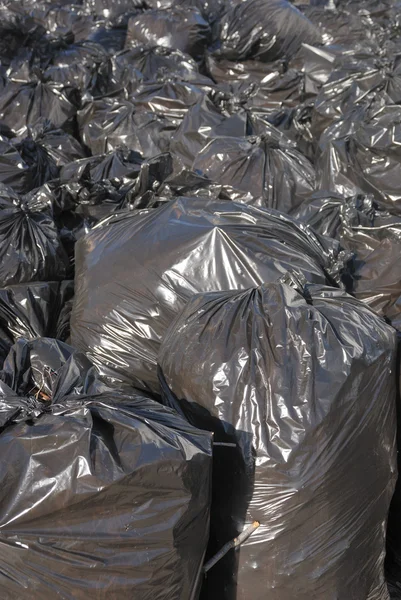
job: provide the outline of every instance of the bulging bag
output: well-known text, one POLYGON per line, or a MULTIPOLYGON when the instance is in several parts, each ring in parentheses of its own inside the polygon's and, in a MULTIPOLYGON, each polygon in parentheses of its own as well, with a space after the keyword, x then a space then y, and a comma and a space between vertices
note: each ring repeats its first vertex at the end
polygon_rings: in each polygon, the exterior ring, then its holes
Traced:
POLYGON ((156 391, 158 387, 156 367, 158 351, 166 330, 191 296, 200 291, 243 289, 276 279, 295 266, 312 282, 340 284, 345 258, 337 241, 315 235, 313 230, 276 211, 259 209, 240 203, 199 198, 178 198, 159 208, 135 214, 127 212, 118 214, 96 227, 76 244, 76 283, 74 304, 71 321, 73 345, 82 351, 87 352, 105 375, 156 391))
POLYGON ((185 415, 191 423, 214 432, 213 487, 210 552, 211 556, 255 520, 261 525, 236 554, 233 550, 208 573, 203 596, 209 600, 302 600, 318 599, 388 600, 383 568, 387 516, 396 478, 396 332, 364 304, 338 289, 295 282, 290 284, 278 282, 243 291, 200 294, 192 298, 166 334, 159 356, 164 401, 185 415))

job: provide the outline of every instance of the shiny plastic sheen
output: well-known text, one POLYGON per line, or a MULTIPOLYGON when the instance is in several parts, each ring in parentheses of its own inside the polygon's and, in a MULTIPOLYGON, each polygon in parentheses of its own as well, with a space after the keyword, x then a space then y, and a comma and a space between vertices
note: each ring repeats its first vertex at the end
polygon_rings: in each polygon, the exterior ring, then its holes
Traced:
POLYGON ((214 432, 214 463, 210 555, 255 520, 262 524, 236 554, 232 551, 209 572, 204 584, 204 598, 208 600, 324 600, 388 600, 383 568, 387 515, 396 480, 396 333, 366 305, 338 289, 295 282, 295 287, 279 282, 244 291, 200 294, 192 298, 166 334, 159 356, 164 401, 185 415, 191 423, 214 432))
POLYGON ((208 537, 211 463, 211 435, 195 429, 174 412, 160 405, 144 394, 132 389, 127 395, 108 389, 97 383, 94 371, 86 357, 72 352, 72 348, 55 340, 40 339, 33 342, 20 341, 13 348, 0 375, 0 444, 2 460, 0 464, 0 579, 1 595, 4 600, 52 600, 57 597, 66 600, 193 600, 197 598, 203 560, 208 537))
POLYGON ((72 345, 88 354, 104 375, 158 391, 156 367, 158 351, 166 330, 193 294, 203 291, 243 289, 266 282, 274 281, 290 268, 298 268, 310 282, 340 284, 345 257, 336 241, 316 235, 313 230, 281 213, 248 206, 240 203, 199 198, 178 198, 159 208, 138 214, 120 213, 95 228, 76 245, 76 287, 71 322, 72 345))

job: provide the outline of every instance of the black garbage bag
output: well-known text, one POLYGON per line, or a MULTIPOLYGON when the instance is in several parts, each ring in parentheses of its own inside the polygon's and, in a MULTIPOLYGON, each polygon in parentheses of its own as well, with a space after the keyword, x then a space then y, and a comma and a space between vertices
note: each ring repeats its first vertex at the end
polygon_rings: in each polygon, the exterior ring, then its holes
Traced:
POLYGON ((360 195, 345 198, 337 194, 322 194, 316 195, 299 207, 295 216, 311 226, 322 235, 337 239, 344 248, 355 254, 352 291, 353 295, 368 304, 380 314, 390 320, 393 326, 401 331, 401 264, 399 258, 401 254, 401 218, 377 208, 372 197, 360 195))
POLYGON ((192 106, 203 99, 205 92, 212 89, 215 86, 211 80, 197 84, 183 81, 171 76, 165 76, 155 81, 143 82, 132 95, 132 100, 135 106, 138 111, 152 112, 162 117, 168 117, 175 120, 178 124, 182 121, 192 106))
POLYGON ((315 100, 321 89, 323 84, 327 82, 334 68, 335 62, 341 57, 343 60, 347 53, 352 53, 343 46, 330 45, 318 46, 312 46, 304 43, 298 53, 290 63, 291 68, 302 72, 304 77, 304 96, 308 100, 315 100))
POLYGON ((249 97, 248 102, 252 101, 252 106, 258 106, 265 109, 276 110, 283 107, 294 107, 304 100, 305 74, 293 68, 287 69, 284 61, 277 61, 268 64, 254 60, 238 62, 230 61, 220 57, 215 53, 207 56, 206 62, 208 71, 215 81, 221 84, 231 84, 238 94, 246 92, 249 86, 253 86, 252 94, 248 92, 249 97))
POLYGON ((166 335, 159 354, 164 401, 186 415, 190 422, 214 432, 213 490, 210 551, 211 555, 256 520, 261 525, 237 553, 231 552, 208 573, 203 596, 209 600, 280 600, 322 598, 388 600, 383 567, 387 515, 396 480, 396 332, 368 307, 337 288, 306 284, 298 289, 278 282, 243 291, 200 294, 191 299, 166 335))
POLYGON ((209 527, 211 458, 211 435, 195 429, 175 413, 134 389, 127 394, 106 388, 97 382, 93 368, 85 356, 75 353, 71 347, 53 339, 39 339, 32 342, 21 340, 12 348, 1 374, 0 443, 3 459, 0 472, 1 490, 0 524, 2 531, 0 579, 4 598, 51 600, 55 596, 80 600, 124 600, 151 597, 155 599, 190 600, 196 598, 209 527))
POLYGON ((231 185, 237 189, 251 194, 253 204, 279 210, 288 214, 292 213, 304 199, 308 198, 315 190, 315 171, 313 166, 307 158, 297 150, 296 145, 278 130, 271 126, 270 131, 264 135, 241 138, 237 137, 226 137, 216 138, 199 152, 192 165, 192 170, 216 183, 231 185))
POLYGON ((215 201, 201 197, 175 199, 159 208, 137 214, 127 213, 117 214, 102 227, 98 226, 76 244, 76 285, 71 327, 73 345, 90 355, 102 372, 113 378, 134 382, 143 387, 158 390, 156 368, 157 354, 166 329, 192 295, 201 291, 241 289, 267 281, 274 281, 295 264, 310 281, 323 283, 338 281, 345 261, 338 242, 318 236, 310 229, 282 214, 228 201, 215 201), (112 273, 114 277, 105 277, 105 273, 112 273))
POLYGON ((0 16, 1 20, 0 29, 0 60, 2 66, 9 67, 11 63, 19 63, 32 58, 33 51, 38 49, 41 45, 46 34, 46 29, 32 18, 29 15, 19 14, 11 10, 3 4, 0 8, 0 16))
POLYGON ((107 52, 101 44, 91 41, 85 41, 68 44, 58 39, 54 44, 50 63, 44 71, 45 77, 49 80, 60 84, 66 87, 70 86, 77 89, 83 93, 89 92, 95 96, 101 95, 107 93, 109 85, 109 72, 106 66, 109 57, 107 52))
MULTIPOLYGON (((391 600, 399 600, 401 597, 401 529, 400 525, 401 503, 401 483, 399 478, 397 482, 396 488, 391 505, 389 515, 387 531, 387 549, 385 565, 386 571, 387 582, 391 600)), ((400 428, 398 425, 398 447, 400 447, 400 441, 399 437, 400 428)), ((400 473, 400 456, 398 456, 398 470, 400 473)), ((398 424, 399 422, 399 414, 398 416, 398 424)))
POLYGON ((245 0, 241 2, 232 2, 222 19, 221 26, 221 55, 229 60, 238 61, 253 59, 265 62, 269 62, 282 58, 288 59, 295 55, 302 43, 317 44, 322 42, 319 30, 294 6, 286 0, 245 0))
POLYGON ((195 8, 199 10, 207 22, 212 25, 216 23, 225 11, 226 7, 226 0, 213 0, 213 2, 209 2, 209 0, 146 0, 146 4, 149 8, 158 9, 170 9, 181 5, 184 8, 195 8))
POLYGON ((128 94, 132 94, 136 92, 142 80, 154 81, 164 77, 172 76, 187 82, 200 82, 205 81, 210 84, 209 79, 202 76, 199 72, 197 64, 194 59, 181 51, 161 46, 147 47, 149 46, 140 46, 125 50, 114 55, 111 59, 111 67, 112 71, 111 80, 111 91, 123 89, 128 94))
POLYGON ((195 159, 203 148, 216 137, 227 136, 239 137, 256 133, 249 113, 243 105, 246 100, 243 96, 237 96, 218 93, 211 94, 202 96, 194 106, 190 108, 177 131, 172 137, 170 148, 176 164, 175 169, 177 173, 184 169, 191 169, 195 159))
POLYGON ((53 124, 46 119, 36 122, 34 126, 28 128, 28 134, 24 139, 23 137, 11 139, 24 158, 23 143, 33 141, 35 145, 42 148, 57 167, 61 167, 73 161, 81 159, 87 155, 84 148, 73 136, 61 129, 55 128, 53 124), (21 144, 19 147, 18 142, 21 144))
POLYGON ((113 27, 107 22, 96 21, 96 26, 92 31, 88 39, 102 45, 103 47, 108 53, 110 57, 123 50, 125 44, 126 34, 126 28, 122 27, 113 27))
POLYGON ((27 284, 21 284, 0 289, 0 369, 12 345, 21 337, 30 340, 39 337, 54 337, 65 342, 69 336, 69 313, 71 309, 71 302, 73 295, 73 281, 64 281, 62 282, 38 282, 27 284))
POLYGON ((244 203, 250 205, 255 203, 254 199, 251 194, 235 189, 233 186, 214 183, 206 178, 189 171, 184 171, 177 176, 173 173, 167 176, 156 191, 155 197, 159 197, 160 200, 165 199, 170 199, 184 196, 191 197, 202 197, 206 199, 221 200, 229 200, 244 203))
POLYGON ((133 152, 125 152, 118 150, 109 154, 94 156, 72 162, 61 168, 59 178, 47 186, 48 200, 53 209, 54 216, 63 244, 67 251, 72 265, 74 263, 74 249, 76 240, 99 221, 123 206, 123 202, 127 194, 137 185, 139 186, 138 178, 144 163, 141 157, 133 152))
MULTIPOLYGON (((0 137, 0 183, 11 187, 15 192, 23 194, 28 192, 33 189, 38 180, 42 181, 46 179, 48 175, 52 177, 56 174, 56 167, 53 162, 48 157, 43 148, 35 146, 34 149, 38 152, 24 152, 28 159, 33 159, 30 165, 25 162, 16 147, 6 138, 0 137), (45 170, 36 170, 39 164, 45 168, 45 170)), ((24 150, 28 150, 31 145, 28 141, 27 146, 23 145, 24 150)))
MULTIPOLYGON (((20 136, 6 138, 4 135, 0 144, 0 182, 11 186, 17 193, 26 193, 58 177, 61 166, 66 165, 71 161, 85 157, 86 152, 76 139, 61 129, 55 129, 47 120, 36 123, 34 127, 30 127, 20 136)), ((9 136, 13 136, 13 132, 9 132, 9 136)))
POLYGON ((106 97, 87 104, 78 114, 78 122, 81 138, 90 149, 94 155, 111 152, 120 148, 138 152, 146 158, 150 158, 158 154, 169 150, 170 139, 172 134, 176 129, 179 123, 175 123, 174 119, 160 116, 148 111, 138 111, 133 103, 127 100, 106 97))
POLYGON ((60 128, 74 134, 74 121, 80 101, 78 90, 70 86, 65 86, 59 83, 37 78, 31 81, 21 83, 11 80, 0 95, 0 120, 18 135, 23 135, 30 126, 34 126, 39 120, 47 119, 56 129, 60 128))
POLYGON ((368 47, 376 51, 380 49, 378 36, 381 32, 380 29, 364 11, 359 14, 351 13, 346 6, 328 10, 326 6, 309 5, 300 7, 303 13, 323 34, 323 40, 327 43, 344 46, 342 53, 350 48, 359 49, 368 47))
POLYGON ((30 17, 37 23, 45 28, 47 35, 51 37, 66 38, 72 34, 74 42, 82 42, 92 38, 91 36, 97 27, 94 15, 90 14, 82 6, 75 2, 65 3, 64 6, 61 2, 57 1, 57 3, 35 3, 29 13, 30 17))
POLYGON ((116 23, 127 15, 131 14, 135 14, 140 10, 146 7, 144 0, 83 0, 83 4, 86 10, 90 11, 99 18, 103 18, 110 22, 116 23))
POLYGON ((338 119, 345 115, 358 104, 367 105, 379 95, 381 101, 390 104, 398 104, 401 100, 401 57, 396 57, 391 60, 370 55, 359 58, 357 54, 351 57, 338 59, 341 64, 333 70, 326 83, 322 86, 316 99, 313 120, 313 133, 317 139, 324 130, 338 119))
POLYGON ((284 107, 264 119, 268 120, 278 129, 284 133, 287 137, 295 143, 297 149, 314 164, 316 156, 317 143, 312 133, 312 122, 314 107, 314 101, 307 101, 294 108, 290 108, 284 107))
POLYGON ((377 108, 373 105, 372 107, 357 107, 342 119, 336 122, 324 132, 319 143, 319 151, 316 167, 318 188, 322 190, 330 190, 345 196, 350 196, 360 192, 372 194, 380 208, 401 215, 401 197, 399 183, 401 175, 401 154, 399 141, 401 134, 401 106, 382 106, 377 108))
POLYGON ((375 24, 385 27, 388 25, 394 9, 397 10, 398 6, 397 0, 337 0, 337 4, 338 8, 342 9, 346 8, 350 12, 359 16, 364 15, 368 16, 375 24))
POLYGON ((220 137, 234 137, 238 138, 253 135, 269 135, 272 139, 282 140, 287 139, 271 125, 277 123, 281 125, 284 102, 273 101, 270 106, 259 94, 260 88, 253 86, 244 81, 244 84, 222 84, 209 91, 208 95, 203 95, 187 112, 181 124, 173 135, 170 146, 170 150, 174 157, 176 174, 185 169, 191 169, 196 158, 208 143, 220 137))
POLYGON ((211 39, 211 31, 208 23, 197 9, 190 7, 175 6, 166 10, 155 10, 147 11, 132 17, 129 20, 125 47, 130 48, 138 45, 163 46, 185 52, 197 60, 201 60, 211 39))
POLYGON ((37 281, 54 281, 66 279, 68 265, 68 258, 62 245, 53 217, 51 206, 38 193, 20 197, 10 188, 0 183, 0 288, 12 285, 37 281))
MULTIPOLYGON (((5 0, 7 7, 11 10, 24 14, 30 14, 33 9, 38 6, 37 0, 5 0)), ((81 0, 57 0, 57 5, 62 6, 81 5, 81 0)), ((54 0, 41 0, 41 4, 48 6, 54 4, 54 0)))
POLYGON ((52 201, 58 226, 70 241, 73 255, 75 241, 95 225, 100 220, 121 209, 131 210, 155 205, 161 201, 153 198, 172 171, 172 162, 169 154, 162 154, 143 162, 134 152, 126 155, 119 150, 109 155, 96 157, 72 163, 61 170, 59 181, 54 183, 53 188, 54 197, 52 201))
POLYGON ((106 180, 123 179, 127 178, 131 179, 135 179, 140 171, 141 165, 143 161, 140 155, 135 152, 127 152, 120 149, 106 154, 96 155, 69 163, 63 166, 60 171, 60 182, 65 184, 69 183, 82 182, 97 183, 106 180))

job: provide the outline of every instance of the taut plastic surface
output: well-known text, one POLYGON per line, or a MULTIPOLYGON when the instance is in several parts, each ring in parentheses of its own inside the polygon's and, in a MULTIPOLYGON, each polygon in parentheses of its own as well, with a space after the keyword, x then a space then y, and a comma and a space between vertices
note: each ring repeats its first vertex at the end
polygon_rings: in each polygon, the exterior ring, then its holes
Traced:
POLYGON ((158 391, 156 367, 157 355, 166 330, 191 296, 200 291, 243 289, 269 281, 274 281, 292 267, 297 267, 310 282, 340 284, 345 258, 337 241, 316 235, 313 230, 278 212, 251 207, 241 203, 200 198, 178 198, 159 208, 137 214, 121 213, 95 228, 76 245, 76 288, 71 322, 72 342, 79 349, 88 353, 104 374, 158 391))

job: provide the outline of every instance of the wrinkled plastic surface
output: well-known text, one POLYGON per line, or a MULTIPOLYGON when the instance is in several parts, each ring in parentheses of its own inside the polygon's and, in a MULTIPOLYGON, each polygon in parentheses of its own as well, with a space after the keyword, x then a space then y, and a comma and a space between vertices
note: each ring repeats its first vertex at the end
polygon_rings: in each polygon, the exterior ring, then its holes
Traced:
POLYGON ((56 129, 46 120, 37 123, 26 131, 20 136, 14 136, 12 131, 7 132, 9 137, 3 136, 0 142, 0 181, 6 185, 10 185, 17 193, 27 193, 58 177, 60 167, 74 160, 78 160, 86 156, 84 149, 78 141, 72 136, 60 129, 56 129))
POLYGON ((54 337, 65 342, 69 336, 69 312, 71 308, 71 302, 73 295, 73 281, 64 281, 62 282, 41 282, 25 284, 21 284, 0 289, 0 365, 1 367, 11 347, 19 338, 32 339, 39 337, 54 337))
POLYGON ((94 42, 85 40, 80 42, 63 47, 54 52, 50 64, 44 72, 45 76, 54 82, 61 84, 66 87, 69 86, 79 89, 83 93, 89 91, 95 95, 107 92, 107 71, 102 72, 102 66, 108 59, 108 54, 101 44, 94 42))
POLYGON ((79 103, 79 99, 75 88, 58 83, 41 79, 22 83, 11 81, 7 84, 0 96, 0 120, 19 135, 27 131, 28 127, 35 125, 39 119, 48 119, 55 128, 63 128, 68 132, 73 126, 73 120, 76 114, 79 103))
POLYGON ((399 141, 401 130, 401 108, 395 105, 369 109, 357 108, 325 130, 320 140, 317 167, 318 186, 323 190, 331 190, 344 195, 352 195, 361 191, 373 194, 380 207, 399 215, 401 210, 401 197, 399 187, 401 167, 401 158, 399 141))
POLYGON ((53 184, 53 203, 57 217, 57 223, 63 235, 63 243, 67 243, 73 253, 73 245, 78 237, 86 233, 94 224, 121 209, 138 209, 156 205, 163 200, 155 195, 172 170, 170 154, 160 154, 144 162, 136 152, 124 153, 120 150, 107 155, 96 156, 69 164, 61 169, 59 182, 53 184))
POLYGON ((133 95, 134 103, 137 109, 152 112, 157 115, 164 116, 181 121, 185 116, 191 107, 204 97, 205 87, 212 87, 214 82, 205 80, 205 85, 179 81, 174 81, 169 77, 165 77, 156 82, 148 82, 140 84, 133 95))
POLYGON ((171 136, 179 124, 165 117, 161 117, 149 111, 138 111, 133 103, 127 100, 106 97, 90 103, 78 113, 78 121, 80 133, 84 142, 90 149, 93 154, 101 154, 114 151, 120 147, 138 152, 148 159, 168 150, 171 136))
POLYGON ((118 89, 124 88, 128 92, 134 92, 137 88, 138 82, 143 79, 153 81, 157 80, 162 76, 182 79, 184 81, 197 81, 200 76, 196 62, 188 55, 178 50, 160 46, 149 47, 147 46, 140 46, 125 50, 114 55, 111 60, 112 68, 112 80, 114 87, 118 89))
POLYGON ((51 209, 43 198, 36 194, 20 197, 4 185, 0 185, 0 287, 35 281, 52 281, 64 279, 67 275, 68 265, 68 258, 62 245, 57 228, 54 221, 51 209))
POLYGON ((192 168, 195 172, 219 184, 230 185, 244 193, 249 192, 253 199, 252 204, 276 209, 288 214, 292 213, 302 201, 310 196, 315 188, 315 170, 309 160, 283 135, 272 126, 269 132, 261 136, 216 138, 208 143, 197 155, 193 163, 192 168))
POLYGON ((267 62, 282 58, 291 58, 298 50, 302 43, 317 44, 321 42, 320 32, 296 7, 286 0, 244 0, 246 1, 229 3, 227 12, 222 18, 220 35, 221 43, 221 55, 231 60, 245 60, 251 58, 267 62))
POLYGON ((214 201, 201 198, 178 198, 159 208, 136 215, 123 213, 96 227, 76 245, 76 288, 71 322, 72 342, 79 349, 88 353, 102 372, 112 378, 123 379, 154 390, 158 390, 156 364, 159 347, 168 326, 193 294, 202 291, 242 289, 276 279, 295 265, 311 282, 339 282, 345 259, 337 242, 320 236, 283 214, 228 201, 214 201), (113 278, 105 277, 105 273, 113 273, 113 278))
POLYGON ((354 56, 336 59, 340 64, 332 71, 329 77, 320 90, 315 102, 313 130, 316 137, 323 133, 324 129, 343 116, 348 114, 356 105, 367 105, 374 100, 378 93, 380 93, 381 103, 398 104, 401 99, 401 62, 400 57, 396 57, 391 60, 373 55, 362 54, 354 56))
POLYGON ((0 28, 0 47, 1 65, 9 67, 12 62, 23 62, 26 57, 30 58, 33 49, 39 45, 46 31, 44 27, 31 18, 12 13, 3 4, 0 8, 1 23, 0 28))
POLYGON ((195 429, 175 413, 134 389, 125 394, 108 389, 97 381, 95 371, 85 356, 73 352, 72 348, 55 340, 42 338, 32 342, 21 340, 11 350, 0 377, 0 443, 2 458, 0 469, 1 493, 0 528, 2 536, 0 578, 3 597, 12 600, 64 598, 103 600, 142 598, 189 600, 195 599, 208 535, 211 462, 211 440, 209 434, 195 429))
POLYGON ((383 568, 387 514, 396 479, 396 333, 366 305, 337 289, 309 284, 299 291, 281 282, 240 292, 200 294, 191 299, 166 335, 159 356, 164 401, 186 415, 192 423, 214 432, 214 470, 210 554, 257 519, 262 524, 236 554, 232 551, 210 571, 204 585, 204 598, 234 600, 280 600, 320 598, 335 598, 361 600, 388 600, 383 568))
POLYGON ((136 45, 163 46, 179 50, 188 54, 196 59, 202 59, 211 35, 210 27, 198 10, 187 7, 176 6, 168 10, 160 10, 148 11, 133 17, 129 20, 125 47, 129 48, 136 45))
POLYGON ((311 200, 300 207, 296 216, 313 227, 319 233, 339 240, 342 246, 355 254, 352 291, 353 295, 367 303, 379 313, 389 319, 394 327, 400 330, 401 326, 401 266, 399 258, 401 254, 401 218, 378 209, 371 197, 362 195, 346 198, 336 195, 316 194, 311 200))
POLYGON ((306 75, 298 69, 288 68, 285 62, 281 60, 270 63, 265 63, 254 60, 235 62, 224 59, 217 52, 207 56, 207 68, 213 78, 220 86, 230 84, 239 93, 248 94, 254 105, 273 111, 285 106, 295 107, 304 100, 304 82, 306 75))

